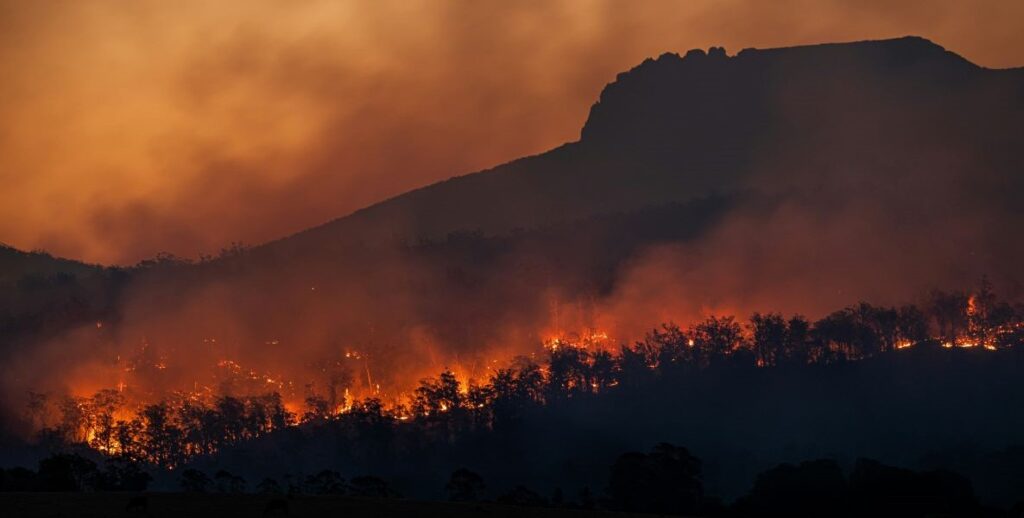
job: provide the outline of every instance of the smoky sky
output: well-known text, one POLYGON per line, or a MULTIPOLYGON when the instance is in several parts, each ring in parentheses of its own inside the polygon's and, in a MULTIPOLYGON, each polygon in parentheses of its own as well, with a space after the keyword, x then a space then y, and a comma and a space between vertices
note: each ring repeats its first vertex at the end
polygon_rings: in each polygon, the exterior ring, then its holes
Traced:
POLYGON ((0 242, 90 261, 125 264, 165 251, 187 256, 214 252, 234 241, 253 245, 315 225, 415 187, 540 152, 575 138, 603 85, 649 56, 723 44, 731 53, 746 48, 922 35, 988 68, 1018 66, 1024 38, 1018 27, 1024 8, 1020 2, 877 1, 499 2, 495 1, 399 2, 251 1, 192 2, 12 1, 0 1, 0 206, 0 242))

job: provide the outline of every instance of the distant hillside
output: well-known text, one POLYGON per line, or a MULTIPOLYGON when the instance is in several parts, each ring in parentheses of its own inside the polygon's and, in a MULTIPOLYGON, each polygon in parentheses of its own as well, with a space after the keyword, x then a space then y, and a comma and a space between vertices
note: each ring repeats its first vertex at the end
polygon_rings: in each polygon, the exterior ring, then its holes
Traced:
POLYGON ((117 305, 118 294, 129 279, 125 271, 54 257, 44 252, 25 252, 6 246, 0 246, 0 355, 15 353, 23 347, 33 348, 42 340, 58 336, 77 326, 94 323, 116 314, 120 309, 117 305))
MULTIPOLYGON (((439 237, 456 230, 478 230, 491 234, 605 213, 680 202, 752 184, 764 190, 759 180, 792 180, 794 168, 823 179, 843 174, 839 168, 864 168, 863 174, 881 181, 900 181, 896 167, 914 163, 923 148, 948 150, 971 162, 969 178, 995 177, 996 195, 1009 193, 1005 187, 1021 188, 1021 132, 1015 130, 1024 120, 1024 69, 992 70, 979 67, 925 39, 912 38, 763 50, 747 49, 730 58, 722 48, 659 56, 619 75, 601 94, 582 130, 581 139, 544 153, 412 191, 297 235, 266 245, 270 250, 297 249, 313 253, 328 240, 359 241, 399 238, 439 237)), ((907 182, 916 181, 916 174, 906 174, 907 182)), ((913 184, 891 186, 914 190, 913 184)))
POLYGON ((85 274, 94 272, 102 268, 96 265, 90 265, 76 261, 54 257, 44 252, 24 252, 0 243, 0 285, 15 282, 27 276, 34 276, 49 277, 59 273, 72 274, 85 274))

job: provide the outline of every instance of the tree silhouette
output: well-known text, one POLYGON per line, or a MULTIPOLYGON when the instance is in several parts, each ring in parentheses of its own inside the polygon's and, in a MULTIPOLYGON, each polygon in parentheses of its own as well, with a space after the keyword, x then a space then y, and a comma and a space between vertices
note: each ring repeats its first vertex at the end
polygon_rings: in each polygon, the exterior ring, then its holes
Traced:
POLYGON ((95 463, 76 454, 57 454, 40 461, 37 477, 38 487, 43 491, 66 492, 82 491, 88 489, 95 489, 99 484, 100 474, 95 463))
POLYGON ((916 306, 910 305, 905 305, 898 310, 897 321, 897 330, 899 338, 907 343, 914 344, 924 341, 928 338, 928 324, 927 317, 916 306))
POLYGON ((899 340, 899 312, 893 308, 876 307, 862 301, 854 310, 861 331, 866 333, 870 338, 861 338, 860 351, 861 356, 873 355, 881 352, 892 351, 896 349, 896 344, 899 340))
POLYGON ((461 468, 454 471, 445 486, 445 490, 450 501, 478 501, 482 496, 485 488, 483 480, 479 475, 465 468, 461 468))
POLYGON ((859 459, 850 475, 850 499, 854 513, 868 515, 913 516, 973 516, 978 510, 978 505, 969 481, 960 475, 945 471, 935 471, 916 473, 910 470, 885 465, 871 459, 859 459))
POLYGON ((182 472, 179 484, 183 491, 190 493, 207 493, 211 487, 212 482, 206 474, 193 468, 188 468, 182 472))
POLYGON ((609 351, 603 350, 595 351, 591 356, 591 361, 589 385, 597 392, 601 393, 609 389, 615 383, 617 372, 617 367, 615 359, 609 351))
POLYGON ((777 358, 778 364, 793 365, 805 365, 811 362, 812 358, 812 353, 810 349, 811 325, 804 316, 796 315, 787 320, 787 329, 784 348, 784 354, 783 358, 777 358))
POLYGON ((344 494, 345 490, 345 480, 338 472, 331 470, 322 470, 316 474, 308 476, 304 482, 304 487, 306 492, 312 494, 325 495, 332 494, 337 495, 344 494))
POLYGON ((283 490, 277 480, 270 478, 265 478, 256 485, 255 489, 258 494, 265 495, 278 495, 283 494, 283 490))
POLYGON ((742 343, 742 329, 732 316, 718 317, 712 316, 690 328, 688 334, 693 341, 699 364, 703 367, 720 364, 731 354, 739 348, 742 343))
POLYGON ((180 429, 174 425, 170 412, 170 408, 166 402, 145 406, 141 412, 141 416, 144 427, 143 435, 148 449, 148 453, 155 463, 164 466, 174 466, 182 460, 182 444, 181 440, 183 436, 180 429))
POLYGON ((316 421, 321 421, 329 419, 333 416, 329 401, 321 396, 315 394, 306 397, 304 401, 305 403, 306 411, 301 418, 303 422, 316 421))
POLYGON ((535 492, 530 490, 524 486, 518 485, 508 492, 501 495, 495 501, 504 505, 509 505, 529 507, 541 507, 547 505, 548 502, 540 495, 535 492))
POLYGON ((663 443, 658 445, 648 454, 633 452, 621 455, 612 467, 607 492, 609 496, 609 505, 613 510, 668 514, 692 514, 697 510, 703 496, 702 485, 700 478, 701 470, 700 460, 690 455, 687 449, 663 443))
POLYGON ((736 502, 735 508, 742 516, 837 516, 845 514, 848 508, 846 479, 840 467, 834 460, 822 460, 802 462, 798 465, 782 464, 759 474, 750 493, 736 502))
POLYGON ((645 345, 640 348, 641 356, 647 356, 653 353, 654 360, 661 372, 673 375, 694 363, 694 351, 691 340, 675 323, 664 324, 660 329, 655 329, 646 335, 643 342, 645 345))
POLYGON ((246 483, 243 477, 236 475, 225 470, 218 470, 214 476, 214 485, 219 493, 224 493, 237 494, 245 492, 246 487, 246 483))
POLYGON ((348 485, 352 496, 367 498, 389 498, 396 495, 391 489, 386 481, 378 477, 365 475, 352 478, 348 485))
POLYGON ((88 410, 92 422, 93 436, 90 441, 92 446, 103 451, 110 451, 115 441, 116 427, 115 412, 125 404, 124 396, 118 391, 113 389, 104 389, 95 394, 89 402, 88 410))
POLYGON ((870 306, 862 304, 856 308, 848 308, 834 312, 815 323, 812 333, 821 346, 821 357, 819 361, 856 360, 875 354, 881 350, 881 340, 871 325, 873 311, 870 306))
POLYGON ((417 414, 425 416, 436 416, 450 411, 454 412, 462 407, 463 398, 459 388, 459 383, 454 373, 449 370, 445 370, 436 379, 428 378, 421 381, 420 386, 415 391, 412 405, 413 411, 417 414))
POLYGON ((493 386, 489 384, 480 384, 471 379, 464 400, 464 404, 468 409, 471 418, 472 430, 484 430, 489 427, 493 419, 493 415, 491 410, 494 398, 494 393, 493 386))
POLYGON ((39 490, 37 473, 24 467, 14 467, 6 470, 0 470, 3 474, 0 477, 0 489, 5 492, 26 492, 39 490))
POLYGON ((86 430, 88 425, 87 402, 83 399, 71 397, 64 397, 60 403, 60 410, 61 416, 59 426, 60 433, 72 442, 83 442, 86 438, 86 430))
POLYGON ((580 508, 586 510, 590 510, 595 508, 596 504, 593 494, 589 487, 584 487, 580 490, 578 499, 580 508))
POLYGON ((653 376, 652 367, 657 365, 657 354, 646 342, 640 342, 632 346, 622 345, 619 352, 618 365, 618 371, 621 385, 626 389, 636 390, 644 386, 653 376))
POLYGON ((786 357, 787 324, 781 315, 774 313, 763 314, 755 312, 751 318, 754 352, 759 366, 776 366, 781 359, 786 357))
POLYGON ((244 402, 237 398, 229 396, 224 396, 216 399, 214 411, 217 416, 217 429, 215 432, 216 436, 224 442, 231 443, 247 438, 245 424, 247 420, 246 415, 246 407, 244 402))
POLYGON ((142 470, 137 462, 120 459, 108 459, 104 470, 100 475, 99 489, 106 491, 144 491, 152 480, 152 475, 142 470))
POLYGON ((967 328, 969 324, 967 309, 969 297, 964 292, 953 292, 933 291, 930 298, 929 311, 936 322, 941 339, 945 343, 956 345, 961 335, 967 328))
POLYGON ((319 361, 312 366, 321 373, 326 386, 327 392, 324 398, 327 406, 328 412, 333 412, 350 402, 345 401, 345 390, 351 386, 353 379, 352 374, 346 365, 340 360, 333 360, 329 361, 319 361))
POLYGON ((588 364, 589 360, 586 350, 570 345, 563 345, 549 350, 547 389, 547 398, 552 401, 565 399, 584 392, 589 392, 592 388, 587 384, 590 377, 588 364))

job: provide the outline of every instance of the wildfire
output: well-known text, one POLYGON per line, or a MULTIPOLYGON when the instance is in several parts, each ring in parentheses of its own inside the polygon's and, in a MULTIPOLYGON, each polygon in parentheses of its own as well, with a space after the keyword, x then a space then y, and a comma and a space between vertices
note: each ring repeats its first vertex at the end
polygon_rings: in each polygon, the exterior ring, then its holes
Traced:
MULTIPOLYGON (((77 396, 50 403, 50 417, 61 414, 60 433, 71 442, 82 442, 107 455, 122 455, 170 467, 191 457, 207 455, 235 441, 254 438, 282 427, 365 416, 371 411, 397 422, 486 414, 497 397, 498 377, 513 371, 502 366, 519 365, 505 357, 474 358, 464 362, 457 357, 433 359, 418 371, 432 373, 444 365, 444 376, 422 380, 411 371, 406 378, 370 374, 388 363, 378 363, 372 352, 349 347, 336 348, 331 357, 309 362, 304 372, 308 377, 294 377, 295 371, 267 372, 246 358, 229 357, 215 338, 205 338, 212 364, 203 369, 192 358, 179 358, 143 340, 134 354, 118 355, 112 365, 116 383, 111 389, 74 392, 77 396), (162 427, 190 430, 209 425, 210 416, 225 415, 246 422, 247 429, 217 429, 222 435, 216 439, 182 432, 176 455, 150 451, 146 442, 162 427), (192 361, 187 370, 190 390, 174 390, 168 386, 184 369, 181 360, 192 361), (160 389, 153 389, 152 377, 160 380, 160 389)), ((743 328, 730 318, 703 329, 696 325, 687 330, 666 327, 657 348, 646 342, 619 348, 608 332, 594 328, 575 333, 553 333, 528 355, 539 387, 531 396, 542 402, 548 390, 570 394, 563 397, 597 394, 620 385, 620 376, 628 368, 659 369, 671 363, 688 362, 701 368, 712 365, 717 357, 752 358, 756 367, 771 368, 779 364, 770 346, 755 345, 753 328, 743 328), (717 342, 713 333, 735 329, 731 334, 720 333, 717 342)), ((991 319, 991 300, 977 294, 956 301, 958 320, 949 319, 936 338, 917 333, 914 340, 905 333, 886 339, 880 334, 874 347, 889 342, 896 351, 934 342, 945 348, 997 350, 1019 341, 1024 336, 1024 321, 991 319)), ((836 339, 804 338, 808 353, 805 362, 832 361, 813 356, 813 352, 832 347, 844 360, 860 360, 878 352, 869 345, 859 351, 836 339)), ((275 346, 281 343, 277 338, 264 343, 275 346)), ((47 416, 32 420, 46 425, 47 416)))
POLYGON ((542 342, 544 346, 547 350, 555 351, 560 348, 571 347, 581 349, 586 349, 590 348, 599 349, 605 347, 611 339, 607 332, 595 330, 591 330, 585 333, 577 334, 552 336, 542 342))
POLYGON ((334 411, 334 415, 339 415, 347 413, 351 411, 353 406, 352 402, 352 398, 350 392, 348 388, 345 388, 343 396, 343 402, 335 407, 334 411))
MULTIPOLYGON (((980 347, 986 350, 992 351, 997 350, 996 345, 988 342, 982 343, 971 341, 963 341, 955 343, 955 347, 964 348, 973 348, 980 347)), ((947 342, 943 343, 943 347, 950 348, 954 347, 954 344, 947 342)))

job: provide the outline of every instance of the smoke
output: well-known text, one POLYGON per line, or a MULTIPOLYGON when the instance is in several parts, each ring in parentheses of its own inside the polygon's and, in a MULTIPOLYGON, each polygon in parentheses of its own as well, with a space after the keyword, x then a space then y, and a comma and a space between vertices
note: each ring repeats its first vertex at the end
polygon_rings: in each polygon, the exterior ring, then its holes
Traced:
POLYGON ((922 34, 990 67, 1014 65, 1023 39, 1012 20, 1020 19, 1020 5, 1002 2, 673 2, 618 3, 538 2, 249 2, 187 3, 135 2, 131 8, 106 2, 0 3, 0 181, 0 235, 6 243, 92 261, 130 263, 164 250, 191 257, 216 251, 232 242, 260 243, 315 225, 411 188, 544 150, 575 138, 592 100, 609 79, 650 55, 720 44, 735 49, 922 34))
MULTIPOLYGON (((1012 52, 985 43, 1003 37, 1010 7, 929 4, 927 9, 888 4, 835 2, 751 4, 709 3, 620 5, 597 3, 582 11, 576 3, 307 3, 300 9, 249 1, 241 14, 229 2, 178 11, 154 2, 126 11, 97 3, 3 8, 5 23, 28 53, 2 52, 2 68, 22 71, 1 83, 0 117, 19 130, 0 133, 0 174, 11 186, 0 194, 0 232, 14 243, 100 261, 131 262, 164 249, 190 256, 219 249, 232 241, 261 242, 291 233, 411 188, 576 139, 586 112, 604 83, 652 54, 723 43, 732 49, 922 33, 983 62, 1006 65, 1012 52), (983 34, 960 34, 948 23, 966 10, 990 23, 983 34)), ((120 384, 136 401, 152 401, 176 389, 223 394, 278 390, 295 409, 309 393, 324 394, 335 370, 349 374, 353 393, 393 398, 446 367, 479 380, 517 354, 538 353, 541 340, 566 333, 602 330, 618 341, 632 341, 660 322, 688 323, 709 314, 747 316, 755 310, 805 314, 813 318, 862 299, 885 305, 916 301, 932 288, 967 287, 985 273, 1011 297, 1022 291, 1014 270, 1022 245, 1007 239, 1018 220, 1004 218, 1021 186, 994 176, 965 174, 981 163, 975 147, 936 146, 966 132, 937 124, 905 105, 819 112, 800 109, 802 92, 772 101, 793 127, 812 128, 785 145, 764 146, 738 188, 760 196, 735 206, 695 239, 617 249, 629 235, 567 228, 503 238, 394 246, 323 242, 323 253, 290 265, 288 257, 231 258, 194 267, 138 273, 108 321, 86 325, 34 347, 5 365, 4 392, 12 409, 21 407, 26 389, 83 396, 120 384), (912 125, 880 131, 876 113, 905 114, 912 125)), ((857 106, 856 82, 837 81, 813 93, 857 106)))
POLYGON ((1024 246, 1012 237, 1023 219, 1012 194, 1023 188, 1019 159, 996 149, 1013 150, 1019 112, 999 103, 1015 95, 1002 87, 982 82, 963 87, 961 103, 943 103, 946 88, 900 86, 899 78, 875 84, 871 71, 852 66, 838 78, 816 69, 816 79, 786 75, 789 85, 774 92, 768 103, 794 133, 760 147, 749 174, 742 179, 739 190, 758 194, 739 204, 700 239, 645 247, 622 268, 614 290, 599 310, 618 325, 621 336, 639 336, 643 325, 674 320, 683 324, 711 315, 735 315, 743 320, 755 312, 800 313, 813 319, 861 301, 884 305, 916 304, 927 308, 929 292, 938 289, 974 290, 983 277, 993 282, 1006 300, 1020 300, 1024 292, 1019 264, 1024 246))

